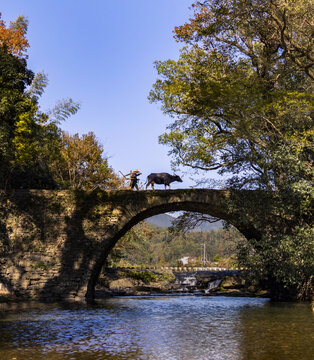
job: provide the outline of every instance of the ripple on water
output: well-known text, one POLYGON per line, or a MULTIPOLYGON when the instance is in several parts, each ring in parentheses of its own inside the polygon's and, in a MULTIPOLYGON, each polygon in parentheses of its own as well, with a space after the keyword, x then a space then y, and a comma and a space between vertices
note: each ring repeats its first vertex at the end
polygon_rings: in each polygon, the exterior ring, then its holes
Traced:
POLYGON ((279 354, 281 359, 309 359, 313 348, 311 335, 313 331, 312 315, 309 306, 271 304, 267 299, 212 297, 186 297, 164 296, 162 297, 130 297, 108 299, 96 307, 88 306, 65 308, 59 306, 8 312, 0 321, 1 334, 0 345, 0 359, 7 359, 66 359, 167 359, 182 360, 186 359, 237 360, 277 360, 279 354))

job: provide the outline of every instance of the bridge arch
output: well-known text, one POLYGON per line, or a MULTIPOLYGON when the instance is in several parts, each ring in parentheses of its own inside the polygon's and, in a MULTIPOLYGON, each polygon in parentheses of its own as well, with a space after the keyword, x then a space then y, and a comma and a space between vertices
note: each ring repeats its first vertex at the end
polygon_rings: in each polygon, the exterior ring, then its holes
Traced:
MULTIPOLYGON (((142 221, 153 216, 168 212, 177 211, 182 211, 195 212, 209 215, 226 221, 234 226, 247 237, 251 237, 253 229, 244 228, 236 220, 228 210, 226 201, 229 194, 227 191, 196 189, 192 190, 186 190, 179 195, 178 190, 168 191, 161 190, 140 192, 153 201, 144 202, 144 204, 140 201, 134 201, 128 210, 128 216, 119 218, 119 225, 113 233, 108 243, 108 239, 103 239, 102 249, 98 254, 97 258, 91 272, 87 286, 87 290, 85 296, 88 299, 93 299, 95 292, 95 286, 104 264, 110 252, 116 244, 129 230, 142 221)), ((135 197, 140 193, 133 193, 135 197)))
MULTIPOLYGON (((20 298, 54 300, 82 298, 93 299, 95 285, 107 256, 120 238, 137 223, 152 216, 171 211, 188 211, 208 214, 227 221, 233 225, 247 238, 258 238, 260 233, 247 221, 243 221, 244 214, 238 216, 232 212, 228 204, 228 200, 232 194, 228 191, 204 189, 179 189, 181 190, 119 191, 76 191, 66 190, 62 191, 44 190, 17 190, 10 192, 0 191, 0 220, 2 247, 0 254, 0 288, 4 287, 20 298)), ((245 194, 245 198, 256 198, 260 196, 253 191, 245 194)), ((239 191, 240 198, 243 192, 239 191)))

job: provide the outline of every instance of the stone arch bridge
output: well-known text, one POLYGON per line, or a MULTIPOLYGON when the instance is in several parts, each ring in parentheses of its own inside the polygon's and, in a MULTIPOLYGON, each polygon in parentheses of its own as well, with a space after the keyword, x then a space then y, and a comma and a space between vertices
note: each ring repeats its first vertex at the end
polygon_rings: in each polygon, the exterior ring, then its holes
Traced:
MULTIPOLYGON (((0 292, 24 299, 31 298, 45 300, 78 299, 84 297, 90 299, 94 298, 94 288, 102 267, 108 255, 119 239, 130 229, 139 222, 149 217, 162 213, 182 210, 202 213, 226 220, 235 226, 248 238, 258 236, 257 231, 249 225, 244 225, 243 217, 233 213, 228 205, 230 192, 222 190, 192 189, 185 190, 127 191, 100 191, 94 192, 38 190, 17 190, 13 192, 0 192, 0 292)), ((249 192, 249 196, 255 197, 255 192, 249 192)))

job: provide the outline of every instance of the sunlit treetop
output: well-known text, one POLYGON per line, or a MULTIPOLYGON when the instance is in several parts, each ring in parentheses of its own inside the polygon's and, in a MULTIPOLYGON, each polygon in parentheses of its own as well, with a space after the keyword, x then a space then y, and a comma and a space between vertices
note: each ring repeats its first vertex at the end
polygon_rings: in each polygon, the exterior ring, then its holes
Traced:
POLYGON ((258 67, 256 60, 258 56, 271 54, 280 61, 286 57, 295 63, 298 69, 304 72, 313 79, 314 75, 314 40, 313 0, 206 0, 202 1, 195 1, 193 5, 194 15, 186 24, 176 27, 174 31, 176 39, 188 43, 200 42, 207 48, 219 49, 235 58, 239 56, 244 56, 251 59, 254 65, 258 67))
POLYGON ((28 40, 27 40, 26 36, 28 25, 28 21, 24 16, 19 16, 15 21, 11 21, 9 26, 7 27, 5 23, 1 18, 1 12, 0 14, 0 46, 5 47, 11 54, 20 58, 25 58, 27 50, 29 46, 28 40))

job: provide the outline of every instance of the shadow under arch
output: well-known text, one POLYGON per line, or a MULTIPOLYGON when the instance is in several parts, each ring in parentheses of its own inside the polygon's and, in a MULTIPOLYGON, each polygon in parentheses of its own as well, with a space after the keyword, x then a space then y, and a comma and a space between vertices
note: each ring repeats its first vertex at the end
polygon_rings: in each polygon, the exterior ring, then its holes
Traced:
POLYGON ((110 246, 103 246, 102 250, 98 255, 90 275, 85 296, 87 301, 93 301, 95 297, 95 287, 102 268, 109 254, 119 240, 131 229, 140 222, 150 217, 168 212, 181 211, 195 212, 209 215, 222 220, 226 221, 238 229, 247 239, 260 237, 260 233, 252 226, 244 225, 236 220, 232 215, 226 211, 225 207, 220 203, 217 207, 211 206, 207 203, 195 201, 185 201, 181 202, 175 202, 153 206, 139 212, 130 218, 112 237, 110 241, 110 246))

